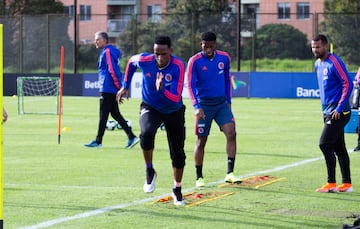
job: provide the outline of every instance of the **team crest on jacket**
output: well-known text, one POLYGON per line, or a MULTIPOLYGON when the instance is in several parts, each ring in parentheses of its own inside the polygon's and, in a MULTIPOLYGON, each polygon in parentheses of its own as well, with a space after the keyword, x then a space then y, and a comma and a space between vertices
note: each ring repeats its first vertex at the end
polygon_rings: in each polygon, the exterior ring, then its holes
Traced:
POLYGON ((219 70, 220 69, 224 69, 224 63, 223 62, 219 62, 218 65, 219 70))
POLYGON ((165 75, 165 80, 168 82, 172 81, 172 75, 168 73, 168 74, 165 75))
POLYGON ((323 70, 323 74, 324 76, 328 75, 328 69, 326 68, 324 69, 323 70))

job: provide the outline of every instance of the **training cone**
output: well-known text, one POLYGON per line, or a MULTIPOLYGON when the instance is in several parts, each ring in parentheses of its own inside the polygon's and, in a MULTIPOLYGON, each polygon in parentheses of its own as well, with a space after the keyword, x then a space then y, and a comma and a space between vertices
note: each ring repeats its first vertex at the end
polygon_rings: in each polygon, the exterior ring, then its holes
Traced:
POLYGON ((65 132, 70 131, 70 128, 69 127, 65 127, 61 130, 65 132))

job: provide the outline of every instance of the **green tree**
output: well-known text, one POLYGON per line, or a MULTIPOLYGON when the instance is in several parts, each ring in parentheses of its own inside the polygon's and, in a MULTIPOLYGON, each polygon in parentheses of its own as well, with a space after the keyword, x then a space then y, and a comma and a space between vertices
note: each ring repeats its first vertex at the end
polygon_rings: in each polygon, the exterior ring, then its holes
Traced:
POLYGON ((228 52, 233 58, 236 54, 236 33, 233 32, 236 31, 236 15, 232 14, 229 5, 229 1, 225 0, 199 0, 195 1, 189 0, 179 0, 172 4, 176 7, 172 7, 169 11, 171 16, 168 21, 167 28, 176 28, 174 31, 173 37, 177 42, 177 46, 176 53, 186 60, 197 51, 200 49, 199 43, 201 33, 207 31, 214 31, 217 35, 217 47, 228 52))
POLYGON ((15 0, 13 1, 9 1, 6 5, 4 4, 5 0, 1 5, 3 14, 18 15, 36 15, 40 14, 59 13, 63 13, 64 11, 64 7, 62 3, 62 2, 55 0, 15 0))
MULTIPOLYGON (((18 0, 14 1, 6 1, 7 5, 0 4, 0 21, 7 25, 4 28, 4 53, 6 53, 3 64, 7 67, 13 67, 14 71, 30 72, 39 69, 47 69, 59 67, 60 46, 64 45, 66 50, 72 50, 73 45, 69 38, 67 29, 69 22, 69 18, 62 15, 64 11, 64 6, 60 1, 50 0, 18 0), (36 53, 36 58, 33 57, 36 53)), ((66 60, 71 62, 71 57, 66 60)))
POLYGON ((79 48, 79 65, 81 70, 97 69, 97 63, 98 55, 100 54, 100 50, 95 47, 97 46, 93 45, 80 45, 79 48))
POLYGON ((217 35, 217 47, 226 51, 233 57, 236 53, 236 33, 233 32, 236 24, 236 15, 232 14, 227 0, 199 0, 195 1, 191 0, 170 0, 168 3, 168 15, 163 15, 163 20, 159 23, 153 23, 149 21, 145 23, 140 23, 139 20, 134 20, 120 36, 120 42, 119 46, 126 55, 132 55, 132 54, 145 51, 152 52, 152 48, 154 36, 160 34, 164 34, 168 35, 172 38, 174 53, 186 61, 192 55, 199 50, 200 34, 206 31, 214 31, 217 35))
POLYGON ((359 54, 360 50, 360 29, 360 0, 325 0, 324 10, 325 12, 324 16, 325 18, 323 26, 323 31, 320 32, 327 35, 330 41, 330 42, 334 44, 334 52, 342 57, 344 61, 350 64, 355 64, 360 65, 360 58, 359 54))
POLYGON ((255 47, 255 58, 275 58, 282 59, 289 58, 304 59, 311 58, 311 55, 306 35, 297 29, 289 25, 285 24, 266 24, 256 31, 255 46, 252 45, 251 41, 244 46, 242 58, 249 59, 254 47, 255 47))

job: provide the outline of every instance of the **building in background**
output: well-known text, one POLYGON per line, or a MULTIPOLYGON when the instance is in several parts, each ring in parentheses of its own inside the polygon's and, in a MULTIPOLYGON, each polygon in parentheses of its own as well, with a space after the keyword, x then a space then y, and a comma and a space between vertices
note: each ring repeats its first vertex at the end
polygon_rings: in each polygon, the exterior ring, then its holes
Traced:
POLYGON ((307 35, 309 41, 314 35, 319 32, 314 30, 317 28, 314 23, 318 24, 325 19, 323 18, 324 6, 324 0, 259 0, 259 21, 258 26, 260 27, 266 24, 273 23, 281 23, 290 25, 307 35))
MULTIPOLYGON (((65 7, 65 14, 72 16, 72 20, 74 20, 75 7, 74 6, 75 2, 77 3, 76 12, 78 16, 77 19, 77 28, 79 36, 77 43, 84 44, 88 44, 93 43, 94 37, 94 33, 97 31, 107 31, 112 42, 122 31, 123 31, 130 20, 136 15, 142 20, 152 20, 155 22, 161 19, 159 14, 166 13, 167 7, 167 1, 159 0, 75 0, 61 0, 65 7)), ((74 28, 75 28, 74 23, 70 23, 68 28, 70 36, 73 38, 75 33, 74 28)))
MULTIPOLYGON (((264 25, 272 23, 273 24, 287 24, 292 26, 307 35, 309 41, 318 31, 314 30, 317 28, 314 23, 318 24, 324 20, 323 14, 324 8, 324 0, 241 0, 241 14, 243 15, 242 20, 242 38, 252 38, 252 32, 264 25)), ((234 0, 232 4, 238 4, 240 0, 234 0)))
MULTIPOLYGON (((137 16, 139 21, 151 20, 155 22, 161 21, 161 14, 167 13, 167 1, 161 0, 60 0, 65 6, 65 14, 73 17, 75 9, 73 4, 77 1, 77 7, 78 35, 79 33, 78 43, 83 44, 88 44, 93 42, 93 34, 97 31, 107 31, 112 42, 125 28, 128 23, 133 17, 137 16)), ((309 41, 316 33, 314 23, 319 24, 323 19, 324 0, 229 0, 230 6, 236 14, 240 8, 242 19, 242 31, 241 36, 246 39, 252 37, 255 30, 266 24, 273 23, 280 23, 289 24, 307 35, 309 41), (237 7, 241 1, 241 8, 237 7)), ((71 37, 74 33, 74 23, 69 23, 69 33, 71 37)))

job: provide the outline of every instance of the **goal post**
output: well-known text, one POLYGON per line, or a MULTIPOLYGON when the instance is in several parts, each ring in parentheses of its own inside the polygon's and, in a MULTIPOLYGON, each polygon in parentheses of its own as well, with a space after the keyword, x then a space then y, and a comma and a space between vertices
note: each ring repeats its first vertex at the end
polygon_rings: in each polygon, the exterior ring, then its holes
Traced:
POLYGON ((34 76, 30 77, 17 77, 17 86, 18 108, 18 114, 58 114, 59 104, 59 92, 60 86, 58 77, 47 77, 34 76))

